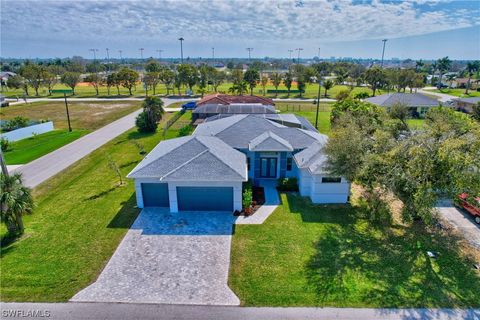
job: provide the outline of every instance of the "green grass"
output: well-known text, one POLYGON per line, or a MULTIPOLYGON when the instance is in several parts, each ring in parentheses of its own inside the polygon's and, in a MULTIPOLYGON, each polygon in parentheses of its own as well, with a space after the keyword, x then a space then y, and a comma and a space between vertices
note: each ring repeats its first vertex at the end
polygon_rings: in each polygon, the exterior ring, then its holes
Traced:
MULTIPOLYGON (((87 85, 82 85, 75 88, 75 97, 80 97, 84 98, 89 97, 99 97, 103 98, 114 97, 125 97, 129 96, 128 89, 121 87, 120 90, 120 95, 118 95, 116 87, 110 90, 110 95, 108 95, 107 87, 103 86, 99 87, 99 95, 97 96, 94 87, 87 85)), ((316 98, 318 94, 318 84, 307 84, 303 98, 316 98)), ((1 93, 8 98, 22 98, 24 93, 22 89, 18 89, 16 90, 7 90, 1 93)), ((338 93, 342 90, 348 89, 348 87, 344 85, 336 85, 328 91, 327 97, 331 98, 335 98, 338 93)), ((50 96, 45 88, 41 88, 39 91, 39 97, 63 98, 63 94, 54 94, 50 96)), ((133 96, 145 96, 145 91, 142 84, 138 84, 136 88, 133 91, 133 96)), ((218 91, 225 93, 228 93, 232 83, 227 82, 222 84, 218 87, 218 91)), ((372 93, 371 89, 367 87, 356 87, 352 90, 354 94, 362 92, 372 93)), ((167 92, 166 87, 162 84, 157 86, 156 94, 165 95, 167 92)), ((259 95, 263 95, 263 88, 259 85, 257 85, 254 90, 254 94, 259 95)), ((56 84, 53 89, 71 89, 62 84, 56 84)), ((35 98, 35 91, 30 87, 29 94, 29 98, 35 98)), ((207 89, 207 94, 214 92, 213 87, 209 86, 207 89)), ((266 90, 275 89, 274 85, 267 85, 266 90)), ((277 98, 287 98, 287 94, 279 94, 277 98)), ((296 98, 301 97, 297 94, 292 94, 289 98, 296 98)), ((321 89, 321 97, 324 98, 325 96, 324 88, 321 89)), ((276 94, 267 94, 266 97, 274 98, 276 94)), ((198 95, 198 87, 195 86, 193 91, 198 95)), ((282 85, 277 89, 286 90, 285 86, 282 85)), ((185 88, 182 88, 180 93, 185 94, 185 88)), ((170 91, 170 94, 178 94, 177 90, 174 92, 170 91)), ((295 84, 291 89, 297 89, 295 84)), ((151 94, 152 90, 149 90, 149 94, 151 94)), ((381 94, 380 90, 377 94, 381 94)))
POLYGON ((359 307, 479 307, 480 276, 472 267, 472 262, 463 257, 451 238, 428 230, 418 225, 405 226, 396 224, 386 227, 360 218, 361 207, 313 205, 310 201, 298 196, 281 194, 282 205, 261 225, 236 225, 232 245, 229 285, 239 297, 244 306, 312 306, 359 307), (438 259, 431 259, 426 255, 427 250, 439 252, 438 259))
MULTIPOLYGON (((66 301, 77 292, 94 281, 109 259, 139 212, 136 205, 133 183, 128 179, 125 185, 119 186, 117 174, 108 167, 108 157, 114 160, 120 168, 123 178, 142 158, 137 149, 131 142, 135 140, 143 145, 148 152, 162 139, 161 129, 156 134, 144 135, 132 130, 113 140, 79 161, 61 173, 37 187, 34 192, 36 206, 34 214, 25 217, 25 235, 17 241, 1 247, 1 293, 2 301, 66 301)), ((170 130, 166 138, 177 137, 177 130, 170 130)), ((1 226, 0 234, 5 235, 5 228, 1 226)), ((171 115, 167 114, 165 120, 171 115)))
POLYGON ((6 163, 10 165, 21 164, 25 164, 59 148, 71 142, 88 133, 88 130, 75 130, 71 132, 67 130, 55 130, 50 132, 49 132, 15 142, 11 142, 8 150, 4 154, 6 163))
POLYGON ((469 94, 465 94, 465 89, 463 89, 459 88, 459 89, 454 88, 450 89, 446 88, 444 89, 440 89, 428 90, 428 91, 446 94, 452 95, 454 96, 466 98, 467 97, 480 97, 480 92, 475 90, 469 90, 469 94))

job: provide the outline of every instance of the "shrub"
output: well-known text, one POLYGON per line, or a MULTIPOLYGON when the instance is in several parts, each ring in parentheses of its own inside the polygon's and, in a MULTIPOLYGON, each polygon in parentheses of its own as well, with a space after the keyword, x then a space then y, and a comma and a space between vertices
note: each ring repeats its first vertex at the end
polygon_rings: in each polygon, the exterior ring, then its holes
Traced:
POLYGON ((244 186, 243 190, 242 201, 242 205, 244 209, 246 208, 250 208, 251 205, 253 200, 252 189, 251 184, 246 183, 244 186))
POLYGON ((1 139, 0 137, 0 141, 1 151, 4 152, 8 151, 9 147, 9 141, 6 139, 2 137, 1 139))
POLYGON ((5 131, 11 131, 20 128, 27 127, 29 124, 29 119, 19 116, 5 122, 3 125, 2 130, 5 131))
POLYGON ((298 191, 298 182, 296 178, 280 178, 279 180, 278 178, 277 190, 282 191, 298 191))
POLYGON ((136 121, 136 125, 138 129, 139 132, 147 133, 148 132, 156 132, 158 125, 156 121, 152 121, 147 112, 143 111, 137 116, 136 121))
POLYGON ((179 130, 178 136, 181 137, 190 135, 193 130, 193 126, 191 124, 187 124, 189 125, 186 125, 179 130))
POLYGON ((365 99, 370 97, 370 95, 366 92, 360 92, 354 95, 355 100, 356 99, 365 99))

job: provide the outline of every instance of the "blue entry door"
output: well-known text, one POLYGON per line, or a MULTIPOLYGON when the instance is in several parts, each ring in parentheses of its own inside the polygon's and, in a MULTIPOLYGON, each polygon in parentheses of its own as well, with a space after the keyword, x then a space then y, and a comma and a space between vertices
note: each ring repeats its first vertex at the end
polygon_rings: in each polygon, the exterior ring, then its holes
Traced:
POLYGON ((277 176, 277 158, 261 158, 260 161, 260 176, 263 178, 276 178, 277 176))

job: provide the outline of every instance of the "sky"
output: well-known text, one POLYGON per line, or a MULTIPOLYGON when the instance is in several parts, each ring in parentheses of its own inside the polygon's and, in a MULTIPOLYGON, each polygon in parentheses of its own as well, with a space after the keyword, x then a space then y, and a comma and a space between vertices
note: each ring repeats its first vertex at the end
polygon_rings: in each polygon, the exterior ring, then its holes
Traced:
POLYGON ((142 47, 144 57, 159 57, 159 49, 162 57, 180 57, 179 36, 184 38, 184 57, 212 57, 212 46, 216 57, 249 57, 246 48, 253 48, 251 53, 253 58, 272 57, 289 57, 291 49, 293 57, 309 58, 317 55, 320 47, 320 57, 381 58, 382 39, 387 39, 385 58, 436 59, 445 56, 455 59, 480 59, 480 0, 460 1, 434 0, 357 1, 345 0, 331 1, 287 0, 283 1, 215 0, 166 0, 122 1, 64 0, 48 1, 1 0, 0 57, 41 58, 79 56, 93 59, 93 52, 88 49, 98 49, 97 58, 105 58, 108 47, 110 57, 118 58, 122 49, 122 57, 140 58, 142 47))

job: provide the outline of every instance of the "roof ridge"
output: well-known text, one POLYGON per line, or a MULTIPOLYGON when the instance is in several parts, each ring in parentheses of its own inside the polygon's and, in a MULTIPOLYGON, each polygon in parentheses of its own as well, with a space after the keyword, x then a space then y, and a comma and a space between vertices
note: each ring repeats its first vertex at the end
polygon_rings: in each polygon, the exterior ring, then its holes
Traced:
POLYGON ((186 165, 202 155, 209 151, 210 150, 206 149, 182 164, 178 166, 169 172, 160 177, 160 180, 162 180, 168 176, 175 172, 186 165))
MULTIPOLYGON (((219 160, 223 163, 225 164, 232 170, 241 176, 242 176, 242 173, 239 172, 233 168, 226 162, 221 158, 214 153, 204 142, 198 139, 197 139, 200 143, 206 147, 208 152, 213 156, 219 160)), ((217 139, 221 141, 221 142, 227 144, 221 140, 221 139, 214 137, 217 139)), ((207 137, 205 136, 198 136, 201 137, 207 137)), ((236 151, 235 149, 229 146, 231 148, 236 151)))

